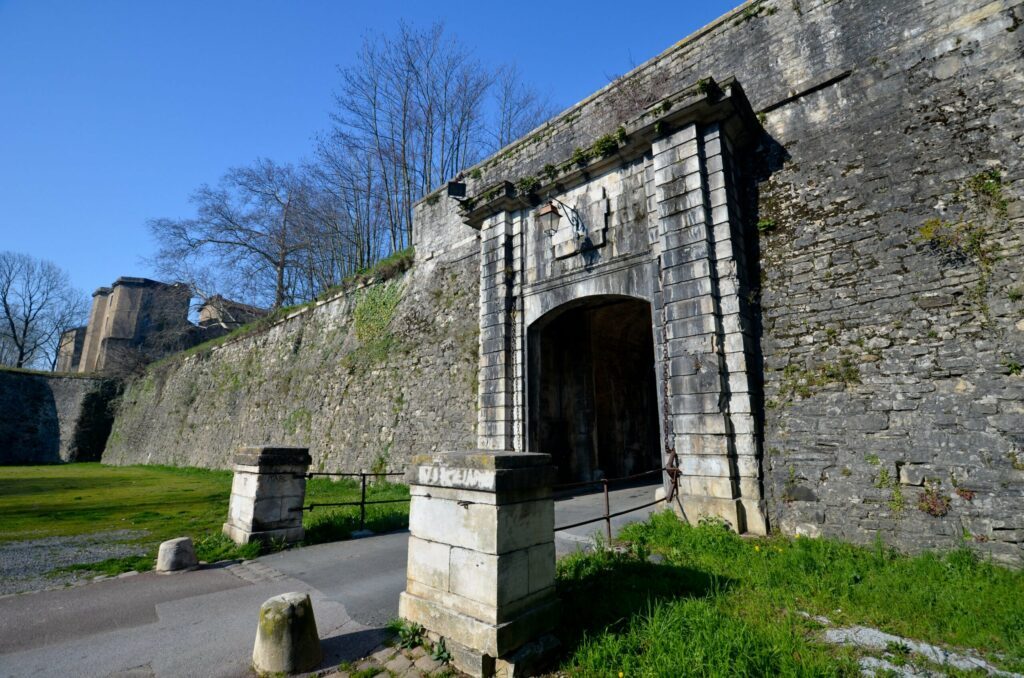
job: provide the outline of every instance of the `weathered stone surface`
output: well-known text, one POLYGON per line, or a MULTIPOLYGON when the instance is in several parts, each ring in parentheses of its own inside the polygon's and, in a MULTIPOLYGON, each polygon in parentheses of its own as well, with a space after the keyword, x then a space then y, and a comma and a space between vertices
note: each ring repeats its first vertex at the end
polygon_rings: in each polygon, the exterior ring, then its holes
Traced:
POLYGON ((110 432, 112 417, 109 410, 111 402, 118 392, 118 383, 107 379, 17 372, 0 367, 0 464, 33 464, 99 460, 110 432))
POLYGON ((260 333, 228 342, 211 351, 151 366, 143 376, 128 383, 103 460, 111 464, 160 463, 229 469, 238 446, 268 440, 309 448, 315 470, 357 472, 384 463, 390 470, 403 470, 410 455, 434 450, 468 448, 475 444, 477 321, 475 309, 479 276, 476 255, 476 235, 465 226, 470 240, 431 257, 429 251, 418 251, 415 269, 388 284, 400 287, 400 297, 391 322, 379 337, 358 339, 352 313, 367 290, 343 294, 312 309, 301 310, 260 333))
POLYGON ((688 432, 663 431, 662 451, 685 453, 686 472, 716 501, 731 502, 723 478, 734 482, 739 501, 720 510, 736 523, 870 543, 878 536, 907 550, 959 547, 967 530, 971 548, 1014 564, 1022 561, 1024 383, 1017 367, 1024 361, 1022 306, 1022 84, 1018 73, 1024 13, 1019 2, 924 0, 903 4, 864 2, 777 3, 772 14, 726 16, 629 75, 629 83, 599 92, 468 173, 468 195, 477 196, 501 182, 543 176, 641 112, 625 93, 642 90, 650 100, 676 93, 710 76, 721 82, 734 75, 763 126, 745 149, 733 148, 703 121, 655 134, 644 157, 599 159, 587 179, 564 194, 602 234, 603 246, 559 260, 548 237, 534 228, 528 200, 509 199, 474 232, 451 200, 428 198, 415 207, 414 234, 418 263, 409 276, 394 328, 409 352, 352 375, 337 366, 358 345, 349 329, 353 299, 332 302, 204 357, 153 373, 129 387, 108 454, 121 464, 139 460, 224 465, 223 457, 249 429, 269 439, 308 443, 327 468, 366 468, 384 448, 398 461, 416 453, 470 446, 528 450, 523 352, 531 324, 564 304, 609 293, 645 300, 673 326, 654 341, 667 392, 688 432), (975 493, 940 519, 919 512, 905 484, 902 505, 894 493, 913 465, 928 465, 951 496, 955 486, 975 493), (973 224, 979 248, 958 249, 973 224), (703 317, 719 314, 722 330, 708 331, 703 317), (715 250, 714 265, 692 257, 715 250), (438 301, 457 289, 459 297, 451 306, 438 301), (728 425, 702 416, 729 413, 728 425), (926 237, 937 224, 949 237, 926 237))
POLYGON ((477 451, 470 453, 417 457, 423 465, 412 468, 410 478, 424 478, 430 485, 413 485, 406 589, 400 597, 399 614, 449 642, 455 666, 472 675, 492 675, 494 658, 504 656, 553 627, 555 602, 554 587, 553 501, 550 494, 551 472, 548 455, 527 455, 477 451), (518 479, 502 491, 501 475, 513 472, 518 479), (524 493, 532 496, 530 500, 519 499, 524 493))
POLYGON ((316 669, 324 659, 310 597, 304 593, 294 592, 279 595, 269 599, 261 606, 253 654, 253 667, 259 674, 300 673, 316 669))
POLYGON ((303 539, 302 513, 306 481, 304 476, 311 460, 308 449, 279 447, 244 447, 236 454, 232 489, 229 502, 228 519, 223 526, 223 533, 237 543, 281 541, 292 543, 303 539))
POLYGON ((165 541, 160 544, 155 570, 159 573, 167 573, 193 569, 198 566, 198 561, 191 538, 187 537, 183 537, 165 541))

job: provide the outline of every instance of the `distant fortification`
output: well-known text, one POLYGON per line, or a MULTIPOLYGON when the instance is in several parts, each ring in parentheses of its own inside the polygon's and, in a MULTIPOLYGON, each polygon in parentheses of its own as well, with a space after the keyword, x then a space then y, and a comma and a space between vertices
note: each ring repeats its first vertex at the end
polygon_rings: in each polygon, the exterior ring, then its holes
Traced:
POLYGON ((214 338, 265 315, 267 311, 226 299, 218 295, 206 300, 199 309, 199 325, 193 325, 188 318, 192 295, 190 287, 183 283, 165 283, 145 278, 120 277, 109 287, 98 288, 93 294, 93 301, 88 325, 67 330, 61 337, 56 368, 56 372, 127 374, 154 360, 214 338))
POLYGON ((753 0, 713 23, 467 172, 465 201, 434 193, 415 207, 416 264, 405 276, 352 291, 280 319, 267 330, 164 362, 127 386, 104 460, 225 466, 238 444, 308 444, 317 469, 401 468, 412 453, 464 447, 550 452, 565 479, 622 474, 678 462, 688 516, 718 516, 740 531, 833 535, 864 544, 879 537, 907 549, 966 545, 1018 565, 1024 552, 1024 173, 1024 29, 1024 5, 1016 1, 753 0))

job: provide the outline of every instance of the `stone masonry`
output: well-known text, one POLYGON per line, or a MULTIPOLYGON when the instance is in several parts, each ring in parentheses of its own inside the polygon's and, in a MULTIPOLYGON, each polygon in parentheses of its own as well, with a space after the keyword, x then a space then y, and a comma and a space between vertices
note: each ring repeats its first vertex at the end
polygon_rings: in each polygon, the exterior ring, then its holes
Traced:
POLYGON ((408 473, 411 495, 407 588, 400 598, 400 616, 444 638, 457 668, 474 676, 493 676, 498 660, 508 663, 516 651, 550 631, 556 622, 554 523, 554 510, 551 487, 554 474, 549 455, 480 451, 416 456, 408 473))
POLYGON ((236 543, 244 544, 256 541, 268 543, 274 541, 290 543, 301 541, 304 535, 302 506, 305 498, 306 474, 311 460, 308 449, 296 447, 246 447, 239 450, 234 459, 234 469, 227 522, 223 524, 223 532, 236 543))
POLYGON ((112 403, 119 391, 119 385, 111 380, 94 377, 55 375, 14 370, 0 369, 0 464, 36 464, 99 460, 110 432, 113 418, 112 403))
MULTIPOLYGON (((580 402, 573 417, 557 418, 569 377, 584 375, 581 392, 620 375, 610 355, 548 334, 559 317, 597 318, 615 302, 652 320, 658 465, 679 459, 686 512, 719 514, 740 529, 834 536, 865 544, 879 538, 907 550, 966 546, 1006 563, 1021 564, 1024 551, 1024 227, 1024 71, 1024 4, 1019 0, 797 0, 754 0, 729 13, 464 173, 470 202, 461 205, 437 192, 415 206, 416 259, 390 330, 402 346, 367 366, 344 357, 363 350, 347 329, 343 340, 327 333, 347 324, 354 297, 325 304, 256 336, 154 371, 129 386, 107 453, 120 464, 146 460, 223 466, 245 431, 310 446, 317 465, 357 471, 381 454, 397 469, 418 452, 474 447, 577 455, 623 436, 601 434, 594 398, 580 402), (560 381, 549 382, 535 346, 561 350, 560 381)), ((591 458, 579 473, 605 470, 591 458)), ((641 385, 641 373, 620 383, 641 385)))
MULTIPOLYGON (((650 303, 661 369, 656 371, 656 388, 661 397, 662 453, 665 465, 678 462, 683 474, 683 509, 691 517, 718 516, 740 531, 766 533, 765 508, 762 500, 759 437, 747 369, 757 352, 749 295, 742 223, 738 217, 734 148, 749 143, 756 122, 741 88, 733 81, 722 86, 695 83, 652 107, 653 111, 624 122, 608 153, 583 167, 565 166, 557 181, 539 181, 528 192, 506 184, 466 208, 465 221, 481 226, 481 346, 479 440, 481 448, 539 452, 541 443, 523 430, 540 425, 535 410, 526 407, 527 378, 536 382, 544 375, 527 372, 527 329, 546 315, 586 298, 637 297, 650 303), (635 180, 639 170, 648 201, 642 209, 632 209, 625 187, 635 180), (570 251, 561 246, 573 229, 590 244, 570 251), (543 227, 551 213, 562 215, 549 229, 543 227)), ((556 454, 555 463, 567 463, 556 454)))

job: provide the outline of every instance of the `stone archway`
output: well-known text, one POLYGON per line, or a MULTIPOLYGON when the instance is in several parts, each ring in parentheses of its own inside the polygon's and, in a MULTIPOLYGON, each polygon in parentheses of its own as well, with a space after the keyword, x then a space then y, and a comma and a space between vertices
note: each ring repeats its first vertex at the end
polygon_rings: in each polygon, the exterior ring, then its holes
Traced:
POLYGON ((665 462, 678 461, 681 502, 689 519, 718 516, 740 531, 766 533, 761 475, 760 406, 756 374, 759 348, 754 324, 753 291, 746 261, 750 225, 741 212, 738 154, 756 139, 756 119, 737 82, 720 85, 698 84, 667 99, 653 118, 648 112, 624 124, 614 152, 583 163, 573 157, 552 166, 559 171, 493 185, 462 203, 463 220, 480 230, 480 368, 478 374, 478 446, 484 450, 539 451, 568 457, 562 474, 577 478, 602 471, 608 476, 643 467, 621 451, 617 457, 602 452, 637 439, 635 422, 649 419, 629 414, 619 430, 603 431, 598 406, 622 409, 602 397, 617 389, 635 390, 631 380, 609 374, 617 358, 595 359, 594 335, 613 335, 625 325, 621 317, 606 321, 587 304, 613 302, 606 295, 645 300, 654 350, 659 445, 665 462), (553 396, 543 377, 553 373, 569 386, 553 396), (591 392, 599 378, 613 384, 586 397, 588 378, 591 392), (544 370, 544 337, 554 361, 544 370), (544 329, 550 312, 554 331, 544 329), (593 331, 593 323, 610 329, 593 331))
POLYGON ((551 453, 562 483, 601 477, 620 477, 659 468, 661 455, 651 304, 641 299, 610 295, 585 298, 554 309, 529 327, 530 399, 529 448, 551 453))

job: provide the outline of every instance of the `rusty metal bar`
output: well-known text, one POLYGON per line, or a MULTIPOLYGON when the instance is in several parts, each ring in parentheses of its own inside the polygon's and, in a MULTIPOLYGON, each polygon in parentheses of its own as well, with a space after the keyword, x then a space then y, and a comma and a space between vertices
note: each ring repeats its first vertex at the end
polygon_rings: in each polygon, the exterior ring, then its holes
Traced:
POLYGON ((594 518, 555 528, 554 532, 562 531, 573 528, 620 516, 659 504, 666 501, 666 499, 660 499, 643 505, 634 507, 594 518))
POLYGON ((649 471, 615 478, 595 480, 561 484, 552 486, 553 491, 558 492, 564 490, 572 489, 594 485, 600 482, 617 483, 633 480, 666 472, 673 472, 675 469, 671 467, 662 467, 649 471))
MULTIPOLYGON (((296 474, 295 478, 311 478, 315 476, 355 477, 365 475, 365 472, 353 473, 329 472, 310 472, 303 474, 296 474)), ((386 472, 384 473, 373 473, 367 474, 377 477, 387 477, 404 476, 405 472, 386 472)))
POLYGON ((607 541, 610 544, 612 540, 612 533, 610 511, 609 488, 609 483, 606 478, 603 483, 604 506, 605 512, 606 533, 607 541))
POLYGON ((320 503, 312 503, 308 506, 289 509, 293 512, 300 511, 310 511, 315 508, 347 506, 359 506, 362 504, 369 505, 395 503, 409 502, 410 498, 403 499, 381 500, 375 500, 362 502, 358 501, 348 502, 320 503))

